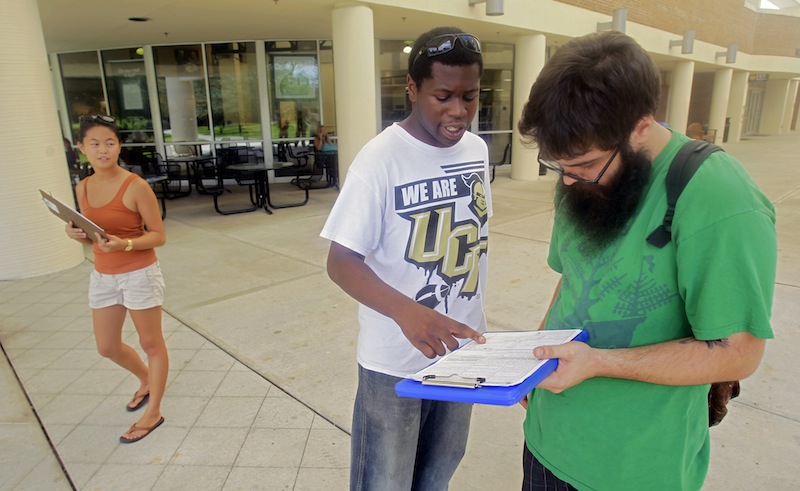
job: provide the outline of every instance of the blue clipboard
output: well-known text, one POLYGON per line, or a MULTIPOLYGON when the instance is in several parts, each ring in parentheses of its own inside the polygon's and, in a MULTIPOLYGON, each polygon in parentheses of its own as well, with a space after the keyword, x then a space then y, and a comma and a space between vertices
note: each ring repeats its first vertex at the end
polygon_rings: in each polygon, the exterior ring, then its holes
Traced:
MULTIPOLYGON (((459 402, 505 406, 511 406, 517 403, 526 396, 546 377, 555 370, 558 365, 558 359, 549 359, 543 366, 517 385, 500 387, 496 386, 458 387, 453 387, 433 385, 427 385, 409 378, 404 379, 395 385, 395 390, 398 396, 404 397, 455 402, 459 402)), ((583 331, 572 340, 587 342, 589 337, 588 332, 583 331)))

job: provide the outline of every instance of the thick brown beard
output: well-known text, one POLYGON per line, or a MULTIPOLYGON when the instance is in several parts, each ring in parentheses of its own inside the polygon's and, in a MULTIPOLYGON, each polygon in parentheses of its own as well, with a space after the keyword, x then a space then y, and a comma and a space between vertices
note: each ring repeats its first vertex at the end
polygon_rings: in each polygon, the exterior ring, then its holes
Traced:
POLYGON ((606 184, 576 182, 568 186, 559 181, 558 191, 563 197, 561 204, 565 206, 569 217, 576 222, 579 231, 596 247, 603 247, 620 235, 637 209, 651 174, 652 162, 647 150, 633 151, 628 144, 620 150, 621 164, 618 170, 606 184))

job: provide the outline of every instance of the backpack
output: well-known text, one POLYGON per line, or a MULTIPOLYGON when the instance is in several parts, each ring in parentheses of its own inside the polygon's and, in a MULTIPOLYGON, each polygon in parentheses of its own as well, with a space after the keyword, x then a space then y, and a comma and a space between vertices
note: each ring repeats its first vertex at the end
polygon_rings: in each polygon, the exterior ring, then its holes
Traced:
MULTIPOLYGON (((697 140, 690 140, 678 151, 671 164, 665 181, 667 189, 667 210, 662 224, 658 227, 647 237, 646 241, 655 247, 663 248, 671 239, 672 224, 677 201, 681 193, 708 155, 717 151, 723 151, 721 147, 705 141, 697 140)), ((727 413, 727 402, 739 395, 740 389, 739 381, 712 383, 708 395, 709 421, 709 427, 715 426, 720 423, 727 413)))
POLYGON ((647 242, 659 248, 663 248, 671 239, 671 228, 677 201, 680 195, 699 167, 708 155, 717 151, 724 151, 721 147, 702 140, 690 140, 678 151, 671 164, 666 178, 667 196, 668 205, 662 225, 655 229, 647 238, 647 242))

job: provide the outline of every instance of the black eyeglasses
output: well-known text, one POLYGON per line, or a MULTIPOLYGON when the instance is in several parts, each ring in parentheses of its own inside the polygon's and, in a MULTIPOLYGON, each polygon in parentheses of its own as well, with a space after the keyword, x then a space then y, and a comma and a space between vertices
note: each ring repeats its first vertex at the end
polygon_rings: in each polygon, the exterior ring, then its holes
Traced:
POLYGON ((89 115, 81 115, 81 121, 87 120, 85 121, 99 121, 108 124, 115 124, 115 119, 111 116, 103 114, 93 114, 89 115))
POLYGON ((455 49, 457 40, 463 48, 478 54, 482 53, 480 41, 473 35, 466 33, 456 33, 452 34, 446 34, 434 37, 424 44, 414 60, 415 64, 417 60, 424 52, 430 58, 444 54, 455 49))
POLYGON ((596 177, 592 179, 588 179, 566 171, 560 163, 553 161, 549 161, 545 160, 540 157, 537 159, 540 164, 564 177, 568 177, 577 181, 587 183, 597 183, 601 179, 624 144, 624 141, 615 150, 607 162, 596 177))

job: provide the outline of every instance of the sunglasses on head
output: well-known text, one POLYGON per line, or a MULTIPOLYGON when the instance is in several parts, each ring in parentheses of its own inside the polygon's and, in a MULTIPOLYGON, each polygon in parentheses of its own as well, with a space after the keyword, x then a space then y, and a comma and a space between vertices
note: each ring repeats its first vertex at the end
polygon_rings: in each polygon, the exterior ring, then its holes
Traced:
POLYGON ((95 122, 99 121, 103 123, 111 124, 115 124, 115 119, 111 116, 103 114, 93 114, 91 115, 85 115, 81 116, 81 121, 91 121, 95 122))
POLYGON ((453 34, 446 34, 434 37, 424 44, 415 58, 414 63, 424 52, 430 58, 444 54, 453 50, 456 46, 456 40, 463 48, 481 55, 482 51, 480 41, 473 35, 466 33, 455 33, 453 34))

